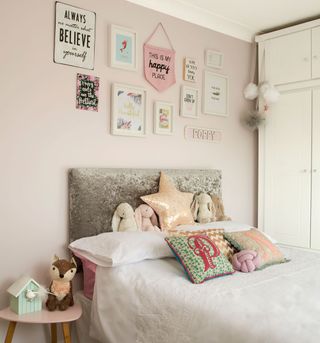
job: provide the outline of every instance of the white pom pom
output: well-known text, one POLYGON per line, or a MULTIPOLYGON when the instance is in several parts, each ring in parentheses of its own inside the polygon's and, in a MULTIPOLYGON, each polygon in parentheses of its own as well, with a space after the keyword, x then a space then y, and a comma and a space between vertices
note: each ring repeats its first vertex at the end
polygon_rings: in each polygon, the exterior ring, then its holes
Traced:
POLYGON ((42 301, 46 301, 48 293, 49 293, 47 289, 43 286, 41 284, 38 291, 38 295, 42 301))
POLYGON ((264 93, 264 98, 267 104, 272 104, 277 102, 279 98, 280 94, 276 88, 272 86, 264 93))
POLYGON ((265 100, 266 104, 272 104, 277 102, 279 98, 280 94, 276 88, 268 82, 263 82, 259 87, 259 93, 261 97, 265 100))
POLYGON ((259 90, 258 88, 259 94, 259 96, 263 97, 265 92, 269 89, 270 86, 271 88, 271 84, 270 83, 265 81, 266 82, 261 82, 263 83, 259 84, 259 90))
POLYGON ((245 87, 244 92, 244 97, 249 100, 254 100, 258 95, 258 89, 257 85, 251 82, 245 87))
POLYGON ((37 292, 35 292, 32 290, 26 290, 26 294, 25 295, 27 299, 31 301, 32 300, 37 296, 37 292))

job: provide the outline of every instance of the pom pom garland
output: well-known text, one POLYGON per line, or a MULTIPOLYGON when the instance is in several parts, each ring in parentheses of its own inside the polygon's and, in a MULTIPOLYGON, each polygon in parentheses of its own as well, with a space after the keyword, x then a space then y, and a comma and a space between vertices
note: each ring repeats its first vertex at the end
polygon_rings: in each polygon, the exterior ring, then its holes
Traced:
POLYGON ((34 298, 39 297, 42 301, 46 299, 48 293, 49 294, 54 294, 47 289, 43 286, 41 284, 38 290, 38 291, 31 290, 27 289, 25 293, 25 297, 29 300, 27 301, 32 301, 34 298))
POLYGON ((269 105, 277 102, 279 98, 280 94, 278 91, 271 83, 267 82, 263 82, 258 86, 252 82, 251 82, 245 87, 244 92, 244 97, 249 100, 253 100, 257 98, 258 97, 263 99, 267 105, 269 105))
POLYGON ((276 88, 269 82, 265 81, 260 84, 259 87, 252 82, 247 85, 244 90, 244 97, 249 100, 253 100, 256 99, 256 110, 248 112, 245 123, 250 129, 254 130, 256 129, 265 122, 265 115, 269 108, 271 104, 273 104, 277 102, 279 98, 280 94, 276 88), (262 108, 259 112, 258 107, 262 108), (260 104, 260 106, 257 105, 260 104))

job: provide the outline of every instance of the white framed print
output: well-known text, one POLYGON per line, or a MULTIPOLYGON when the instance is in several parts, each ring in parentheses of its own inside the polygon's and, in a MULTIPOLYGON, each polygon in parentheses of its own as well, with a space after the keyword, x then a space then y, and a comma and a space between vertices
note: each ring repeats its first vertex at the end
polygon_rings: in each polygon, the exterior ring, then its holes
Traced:
POLYGON ((222 116, 228 116, 228 77, 224 75, 214 73, 210 71, 206 70, 204 71, 203 92, 202 102, 203 108, 203 113, 208 114, 222 116))
POLYGON ((196 88, 185 86, 181 86, 181 90, 180 111, 180 116, 190 118, 194 118, 194 119, 198 118, 199 114, 198 113, 199 91, 197 88, 196 88))
POLYGON ((223 54, 217 51, 207 49, 205 52, 205 65, 208 67, 218 69, 222 69, 223 65, 223 54))
POLYGON ((111 133, 115 135, 144 137, 146 132, 146 92, 143 88, 115 83, 112 86, 112 98, 111 105, 112 103, 111 116, 111 133))
POLYGON ((56 1, 55 6, 55 23, 54 56, 54 62, 56 63, 89 69, 94 69, 96 20, 96 16, 95 12, 90 11, 56 1))
POLYGON ((193 58, 186 57, 184 58, 183 67, 183 80, 195 83, 197 80, 197 73, 198 67, 197 60, 193 58))
POLYGON ((154 133, 157 134, 168 135, 172 135, 173 133, 173 128, 174 108, 174 104, 172 103, 164 102, 160 101, 156 101, 154 104, 154 133))
POLYGON ((115 25, 111 25, 110 32, 110 65, 111 67, 123 69, 135 71, 137 68, 137 55, 136 50, 137 40, 137 36, 136 32, 128 28, 123 27, 115 25))

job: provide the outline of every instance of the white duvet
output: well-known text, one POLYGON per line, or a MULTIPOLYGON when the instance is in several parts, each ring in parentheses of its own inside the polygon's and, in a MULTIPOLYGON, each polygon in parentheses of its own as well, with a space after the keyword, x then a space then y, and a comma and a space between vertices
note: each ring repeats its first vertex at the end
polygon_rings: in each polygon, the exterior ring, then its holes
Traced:
POLYGON ((282 248, 283 252, 292 261, 248 274, 239 273, 211 280, 199 285, 192 284, 187 278, 180 264, 172 258, 145 261, 114 268, 97 267, 94 297, 92 305, 90 335, 104 343, 214 343, 264 343, 303 343, 320 342, 320 254, 292 248, 282 248))

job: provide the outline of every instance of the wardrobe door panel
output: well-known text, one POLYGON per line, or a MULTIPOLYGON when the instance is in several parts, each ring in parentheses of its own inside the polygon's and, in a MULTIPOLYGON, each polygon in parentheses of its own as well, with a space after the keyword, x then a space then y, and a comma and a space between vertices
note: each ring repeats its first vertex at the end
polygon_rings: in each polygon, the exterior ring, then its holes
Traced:
POLYGON ((313 118, 312 151, 312 201, 311 224, 311 248, 320 249, 320 88, 318 88, 313 91, 313 118))
POLYGON ((266 119, 264 153, 265 157, 264 166, 265 173, 264 196, 264 230, 281 243, 303 247, 309 247, 310 237, 310 189, 311 175, 310 171, 311 165, 311 90, 305 90, 282 92, 279 101, 268 113, 266 119))
MULTIPOLYGON (((306 80, 311 78, 311 29, 286 35, 280 37, 268 40, 265 43, 265 79, 274 84, 281 84, 299 81, 306 80)), ((261 70, 261 74, 263 75, 263 70, 261 70)))
POLYGON ((312 78, 320 78, 320 27, 318 27, 313 29, 312 30, 312 78))

